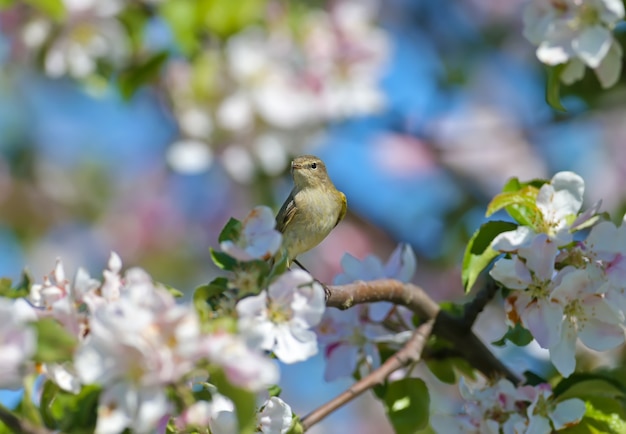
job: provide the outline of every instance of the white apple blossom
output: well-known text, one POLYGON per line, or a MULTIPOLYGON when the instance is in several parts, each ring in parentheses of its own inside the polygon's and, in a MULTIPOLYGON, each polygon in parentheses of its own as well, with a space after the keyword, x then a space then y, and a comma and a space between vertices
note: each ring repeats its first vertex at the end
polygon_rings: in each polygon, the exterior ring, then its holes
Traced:
POLYGON ((40 48, 51 38, 45 50, 45 55, 43 60, 45 72, 52 77, 60 77, 64 75, 69 75, 75 78, 84 78, 96 72, 97 62, 101 60, 106 60, 117 65, 128 53, 127 43, 124 29, 116 17, 124 5, 122 1, 116 0, 99 1, 95 0, 62 0, 66 15, 59 27, 51 26, 45 19, 37 18, 26 25, 23 34, 24 43, 30 48, 40 48))
POLYGON ((332 381, 338 378, 352 376, 357 367, 363 365, 373 368, 380 366, 380 355, 375 340, 381 336, 388 335, 387 331, 380 325, 372 323, 368 316, 367 308, 363 306, 357 306, 344 312, 336 309, 327 309, 321 321, 316 330, 319 338, 320 344, 325 346, 324 354, 326 361, 324 376, 325 381, 332 381))
POLYGON ((286 434, 291 426, 292 420, 293 419, 291 407, 281 399, 277 397, 271 397, 262 405, 261 409, 257 415, 258 427, 263 434, 286 434))
POLYGON ((607 300, 617 310, 626 313, 626 224, 616 227, 610 220, 600 223, 593 227, 584 242, 580 243, 580 252, 586 260, 585 264, 589 264, 598 268, 602 274, 603 286, 600 292, 604 293, 607 300))
POLYGON ((252 340, 258 340, 259 348, 274 352, 278 359, 286 363, 293 363, 305 360, 316 354, 318 350, 316 334, 312 330, 321 320, 325 307, 325 296, 323 287, 304 270, 292 270, 282 275, 265 290, 258 295, 246 297, 238 302, 236 307, 239 318, 238 322, 240 331, 252 340))
POLYGON ((251 28, 229 39, 226 49, 226 57, 230 76, 236 81, 238 91, 225 99, 218 110, 218 119, 223 127, 229 130, 251 127, 255 111, 272 126, 285 129, 293 129, 327 120, 375 113, 385 106, 384 94, 377 84, 390 49, 389 39, 384 31, 374 24, 377 12, 373 2, 342 0, 334 3, 328 12, 320 11, 306 15, 302 20, 297 37, 291 34, 291 30, 277 25, 267 31, 260 28, 251 28))
POLYGON ((569 83, 582 78, 585 64, 594 70, 604 88, 615 84, 620 75, 622 51, 612 32, 616 24, 624 18, 624 6, 621 0, 532 0, 524 11, 524 34, 529 41, 538 46, 537 58, 548 65, 568 64, 561 77, 564 82, 569 83))
POLYGON ((555 174, 549 183, 544 184, 539 190, 536 200, 536 204, 541 213, 542 219, 537 228, 537 232, 526 226, 521 226, 514 230, 501 233, 493 240, 492 247, 496 250, 504 252, 515 252, 518 248, 530 245, 537 233, 544 233, 560 247, 570 243, 573 238, 571 232, 572 228, 579 225, 583 222, 576 217, 583 203, 584 181, 579 175, 568 171, 555 174))
POLYGON ((260 352, 249 347, 241 336, 222 332, 217 332, 202 337, 197 349, 199 358, 205 358, 223 368, 226 376, 231 383, 237 386, 254 391, 259 391, 279 382, 279 371, 276 363, 260 352))
POLYGON ((555 272, 554 266, 557 253, 556 244, 550 240, 546 234, 539 234, 533 240, 530 246, 519 249, 519 256, 515 256, 511 259, 502 258, 495 263, 490 273, 494 279, 513 291, 506 300, 508 319, 513 323, 519 321, 528 329, 543 348, 548 348, 556 343, 560 338, 561 326, 563 314, 563 306, 553 300, 551 294, 555 286, 553 280, 555 272))
POLYGON ((187 306, 179 306, 168 292, 154 287, 146 273, 134 268, 126 273, 126 287, 118 300, 97 306, 90 320, 90 333, 76 351, 75 364, 79 377, 84 384, 100 384, 104 389, 99 401, 97 433, 112 433, 121 432, 127 427, 140 432, 150 431, 170 411, 165 392, 165 386, 178 381, 192 369, 200 335, 199 323, 194 310, 187 306))
POLYGON ((37 333, 29 323, 36 320, 37 316, 30 305, 23 299, 12 300, 0 297, 0 345, 0 389, 15 389, 23 387, 23 378, 32 370, 29 366, 30 358, 34 355, 37 344, 37 333))
POLYGON ((608 304, 604 295, 597 292, 599 279, 595 268, 576 269, 572 267, 567 267, 560 271, 556 280, 557 284, 550 297, 563 308, 563 313, 560 339, 549 347, 551 361, 564 378, 573 373, 576 364, 575 357, 576 342, 578 338, 588 347, 597 351, 606 351, 624 343, 624 331, 620 325, 624 318, 623 313, 617 311, 608 304))
POLYGON ((238 240, 234 241, 224 241, 219 245, 224 252, 241 261, 248 261, 258 259, 269 259, 277 252, 281 245, 282 241, 282 235, 275 228, 275 218, 273 213, 268 207, 262 206, 258 206, 252 210, 242 223, 241 233, 238 240))
POLYGON ((234 403, 228 398, 216 392, 212 394, 212 399, 210 402, 204 401, 197 401, 183 411, 183 413, 176 420, 176 427, 180 430, 184 430, 190 428, 209 427, 212 434, 236 434, 238 429, 234 403))
MULTIPOLYGON (((341 261, 343 272, 335 277, 334 284, 339 285, 351 283, 358 280, 369 281, 379 279, 395 279, 404 282, 408 282, 413 278, 416 268, 416 258, 413 250, 409 244, 400 243, 393 252, 386 264, 382 264, 382 261, 374 255, 369 255, 361 261, 349 254, 345 254, 341 261)), ((394 306, 391 302, 379 302, 373 303, 369 306, 370 318, 374 321, 382 321, 394 306)))

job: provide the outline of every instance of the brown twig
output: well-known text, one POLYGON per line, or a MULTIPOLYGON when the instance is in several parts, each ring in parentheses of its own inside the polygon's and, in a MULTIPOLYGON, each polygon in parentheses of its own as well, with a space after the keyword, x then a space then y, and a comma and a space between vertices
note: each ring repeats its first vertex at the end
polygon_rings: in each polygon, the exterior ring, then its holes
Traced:
POLYGON ((504 377, 516 384, 521 380, 494 356, 481 340, 472 332, 471 327, 464 318, 455 317, 444 311, 440 310, 439 305, 429 297, 419 286, 390 279, 383 279, 369 282, 358 281, 351 284, 330 287, 331 293, 327 301, 327 306, 342 309, 347 309, 357 304, 381 301, 387 301, 405 306, 415 313, 422 320, 435 319, 433 334, 438 336, 452 343, 455 350, 459 351, 470 364, 488 377, 504 377))
POLYGON ((20 418, 4 406, 0 405, 0 421, 4 423, 11 432, 27 434, 51 434, 52 432, 43 427, 37 426, 26 420, 20 418))
POLYGON ((431 319, 418 327, 411 337, 401 349, 378 368, 354 384, 347 390, 335 398, 316 409, 303 418, 301 422, 304 432, 334 411, 357 397, 364 392, 378 384, 382 384, 393 372, 411 363, 416 362, 421 358, 421 354, 430 335, 433 329, 434 319, 431 319))

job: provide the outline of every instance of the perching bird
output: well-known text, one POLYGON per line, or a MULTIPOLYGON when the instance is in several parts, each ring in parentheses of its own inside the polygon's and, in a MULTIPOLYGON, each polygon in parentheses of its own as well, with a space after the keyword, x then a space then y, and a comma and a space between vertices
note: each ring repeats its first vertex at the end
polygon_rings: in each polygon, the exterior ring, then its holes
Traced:
POLYGON ((330 179, 324 164, 319 158, 310 155, 298 156, 292 161, 291 168, 294 183, 294 187, 279 211, 276 218, 277 230, 283 234, 283 246, 286 250, 289 264, 295 260, 297 256, 312 249, 319 244, 344 217, 347 210, 347 202, 346 197, 342 192, 338 191, 330 179))

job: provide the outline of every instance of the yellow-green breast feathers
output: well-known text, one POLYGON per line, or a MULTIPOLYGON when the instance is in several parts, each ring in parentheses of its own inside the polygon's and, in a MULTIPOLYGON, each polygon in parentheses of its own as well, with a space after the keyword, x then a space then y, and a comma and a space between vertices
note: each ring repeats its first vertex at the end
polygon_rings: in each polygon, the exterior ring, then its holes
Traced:
POLYGON ((328 176, 325 165, 319 158, 312 156, 302 156, 296 158, 292 163, 292 173, 294 180, 294 188, 279 211, 276 218, 277 230, 283 233, 283 245, 290 260, 318 245, 345 216, 347 209, 347 201, 345 195, 337 190, 328 176))

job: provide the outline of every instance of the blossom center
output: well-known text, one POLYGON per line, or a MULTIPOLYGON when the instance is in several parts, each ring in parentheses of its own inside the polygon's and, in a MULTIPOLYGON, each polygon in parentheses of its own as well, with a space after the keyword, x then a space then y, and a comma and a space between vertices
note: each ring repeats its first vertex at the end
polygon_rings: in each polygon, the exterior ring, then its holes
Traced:
POLYGON ((268 308, 268 317, 270 321, 276 324, 288 322, 293 316, 293 310, 288 306, 282 305, 270 300, 268 308))

